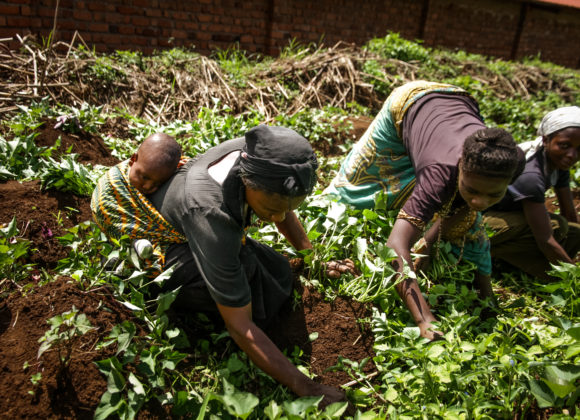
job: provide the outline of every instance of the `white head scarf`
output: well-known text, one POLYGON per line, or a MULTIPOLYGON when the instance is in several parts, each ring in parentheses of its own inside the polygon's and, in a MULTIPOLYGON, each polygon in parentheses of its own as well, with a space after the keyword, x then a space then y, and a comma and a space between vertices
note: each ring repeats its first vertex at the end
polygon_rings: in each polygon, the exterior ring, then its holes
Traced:
POLYGON ((560 130, 571 127, 580 127, 580 107, 576 106, 565 107, 559 108, 550 112, 544 116, 539 126, 538 131, 538 136, 548 136, 560 130))
POLYGON ((524 152, 528 161, 543 145, 543 140, 542 136, 548 136, 560 130, 571 127, 580 127, 580 107, 576 106, 568 106, 559 108, 548 113, 544 116, 538 128, 537 134, 540 136, 535 139, 530 141, 518 144, 518 145, 524 152))

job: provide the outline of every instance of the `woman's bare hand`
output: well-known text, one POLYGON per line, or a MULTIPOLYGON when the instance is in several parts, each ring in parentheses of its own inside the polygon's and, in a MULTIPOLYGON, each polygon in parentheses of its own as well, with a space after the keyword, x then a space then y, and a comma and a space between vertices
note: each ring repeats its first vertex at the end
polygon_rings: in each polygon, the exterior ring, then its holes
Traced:
POLYGON ((346 397, 344 391, 335 388, 327 385, 317 383, 313 381, 312 382, 306 395, 320 395, 324 396, 323 400, 320 403, 318 408, 323 409, 328 405, 336 402, 345 401, 346 397))
POLYGON ((420 335, 425 338, 429 339, 430 341, 434 341, 443 339, 443 333, 434 329, 434 325, 430 323, 426 322, 425 322, 418 324, 418 325, 420 329, 420 335))
POLYGON ((359 270, 356 267, 353 261, 349 259, 342 260, 332 261, 326 263, 326 275, 330 278, 334 279, 339 278, 342 274, 349 273, 353 275, 357 276, 361 274, 359 270))

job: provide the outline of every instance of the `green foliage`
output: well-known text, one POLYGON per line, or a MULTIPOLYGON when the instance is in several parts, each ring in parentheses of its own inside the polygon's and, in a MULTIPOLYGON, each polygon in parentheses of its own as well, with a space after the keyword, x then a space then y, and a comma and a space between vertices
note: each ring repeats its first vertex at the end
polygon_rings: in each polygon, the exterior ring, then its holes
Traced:
MULTIPOLYGON (((334 136, 342 136, 346 137, 346 134, 353 125, 346 123, 347 114, 343 110, 331 107, 327 107, 322 109, 310 108, 303 109, 291 115, 283 114, 276 115, 274 125, 284 126, 293 129, 310 141, 310 143, 315 144, 324 141, 332 144, 334 136)), ((346 151, 351 144, 350 142, 346 142, 343 146, 346 151)))
POLYGON ((119 144, 121 152, 118 156, 128 158, 143 140, 153 133, 160 132, 173 136, 181 145, 186 156, 195 156, 224 141, 242 136, 251 128, 259 124, 263 118, 260 114, 253 112, 242 115, 233 115, 232 109, 216 100, 212 108, 203 107, 200 111, 196 120, 192 121, 183 121, 177 120, 163 126, 153 122, 141 120, 133 117, 129 118, 131 122, 130 131, 134 138, 134 143, 128 148, 125 140, 118 142, 113 139, 106 139, 107 143, 112 146, 119 144))
POLYGON ((125 65, 130 66, 134 66, 141 70, 145 70, 145 61, 143 55, 143 53, 139 51, 118 50, 114 52, 114 56, 118 59, 119 63, 125 65))
POLYGON ((365 49, 372 52, 376 53, 385 58, 393 58, 407 62, 411 61, 428 62, 431 58, 431 50, 428 48, 422 47, 419 40, 415 41, 415 42, 404 39, 397 33, 390 32, 388 35, 383 38, 375 38, 371 40, 366 44, 365 49))
POLYGON ((240 88, 245 88, 248 86, 247 82, 252 73, 266 68, 274 60, 254 54, 249 54, 245 51, 240 49, 239 44, 235 44, 224 50, 216 50, 212 55, 220 67, 226 74, 228 78, 233 85, 240 88))
MULTIPOLYGON (((94 418, 135 418, 143 406, 152 399, 169 406, 175 418, 321 419, 352 418, 356 419, 417 418, 471 419, 524 418, 533 409, 551 407, 555 418, 578 415, 580 348, 580 306, 578 265, 563 264, 553 268, 558 281, 539 285, 520 273, 494 279, 494 286, 502 291, 499 308, 479 298, 473 286, 474 265, 457 261, 448 244, 440 243, 440 257, 426 274, 417 274, 417 280, 436 313, 444 339, 432 344, 421 338, 418 329, 393 289, 396 281, 391 263, 395 255, 385 244, 397 214, 385 211, 380 198, 375 209, 357 210, 317 194, 302 205, 298 211, 314 249, 298 253, 289 247, 272 225, 254 225, 247 233, 290 256, 303 256, 308 269, 301 280, 319 290, 328 299, 344 296, 374 305, 370 323, 375 339, 374 371, 367 372, 371 360, 349 360, 339 356, 333 370, 346 372, 352 380, 345 390, 357 413, 348 416, 345 403, 332 404, 321 410, 319 397, 298 398, 251 363, 246 354, 233 345, 227 332, 215 327, 202 313, 185 317, 184 323, 204 330, 208 336, 189 336, 167 315, 179 289, 157 294, 151 290, 164 284, 171 272, 154 277, 130 251, 130 239, 110 240, 90 221, 69 229, 58 241, 69 248, 69 255, 60 261, 55 271, 75 279, 82 288, 108 287, 119 301, 134 312, 135 322, 126 321, 114 327, 97 348, 114 348, 114 355, 97 363, 107 380, 107 391, 103 394, 94 418), (330 279, 323 275, 326 261, 346 258, 353 259, 361 275, 330 279)), ((360 64, 365 78, 384 97, 412 75, 397 73, 400 64, 416 78, 459 84, 474 95, 488 124, 506 127, 519 142, 533 138, 537 124, 547 111, 578 100, 580 81, 578 72, 530 58, 522 64, 492 59, 480 55, 431 49, 392 33, 369 42, 366 49, 376 55, 360 64), (476 73, 480 71, 508 79, 515 77, 521 65, 532 65, 549 75, 566 93, 547 92, 501 97, 476 73)), ((6 127, 0 140, 0 180, 40 178, 46 188, 56 188, 87 196, 104 169, 80 165, 70 152, 57 161, 51 148, 36 147, 33 132, 46 118, 55 119, 64 131, 77 134, 81 129, 97 134, 106 117, 121 116, 129 120, 131 139, 105 138, 117 157, 127 158, 147 135, 160 131, 175 136, 190 157, 229 139, 239 137, 266 119, 255 109, 237 115, 231 107, 216 100, 212 107, 202 108, 194 121, 173 121, 165 126, 129 115, 124 109, 105 117, 101 108, 84 104, 79 108, 52 106, 46 100, 29 107, 2 125, 6 127)), ((129 68, 159 72, 173 79, 172 67, 193 68, 200 55, 185 49, 164 50, 151 57, 123 50, 105 58, 81 49, 79 53, 92 61, 87 74, 107 86, 123 80, 129 68)), ((286 112, 280 97, 280 113, 271 123, 293 128, 314 143, 335 141, 345 133, 347 115, 372 113, 355 103, 346 108, 301 109, 291 114, 286 112)), ((58 350, 64 367, 69 362, 79 337, 91 327, 75 308, 51 320, 51 328, 42 340, 39 358, 47 351, 58 350)), ((14 220, 0 229, 0 279, 20 283, 29 276, 31 266, 21 263, 29 251, 29 242, 20 236, 14 220)), ((216 53, 216 61, 237 88, 244 88, 256 70, 269 65, 270 61, 233 48, 216 53)), ((322 47, 291 42, 282 52, 281 60, 298 59, 322 47)), ((335 174, 341 159, 320 157, 322 186, 335 174)), ((306 375, 312 375, 302 359, 305 352, 297 345, 288 356, 306 375)), ((290 81, 281 80, 291 96, 299 88, 290 81)), ((42 377, 31 376, 35 388, 42 377)))
POLYGON ((22 263, 23 258, 29 253, 30 241, 24 238, 19 236, 19 231, 17 225, 16 218, 14 218, 6 225, 1 225, 0 230, 0 279, 7 279, 17 283, 27 276, 31 265, 22 263))
POLYGON ((178 48, 180 47, 168 50, 164 50, 160 51, 155 55, 148 60, 154 62, 159 61, 159 66, 163 68, 168 69, 183 62, 186 62, 198 58, 199 54, 193 51, 186 48, 178 48))
POLYGON ((47 189, 51 188, 63 191, 71 192, 78 196, 90 196, 95 186, 98 179, 106 169, 102 167, 100 171, 95 170, 91 171, 85 166, 77 162, 75 153, 62 156, 60 163, 49 157, 47 165, 42 168, 38 175, 43 187, 47 189))
POLYGON ((58 354, 60 363, 62 368, 66 368, 70 363, 72 354, 80 337, 93 329, 85 314, 79 313, 77 309, 73 306, 71 310, 51 318, 47 321, 50 325, 50 329, 38 340, 41 344, 38 350, 37 358, 40 359, 44 353, 50 350, 56 350, 58 354))
POLYGON ((294 58, 298 58, 314 52, 319 48, 317 44, 313 42, 311 43, 303 43, 298 41, 294 38, 290 38, 286 46, 282 48, 279 55, 281 59, 294 58))
POLYGON ((72 133, 78 133, 82 130, 91 133, 99 133, 100 126, 104 124, 105 120, 102 111, 102 106, 93 106, 87 103, 83 103, 80 108, 64 106, 61 106, 58 111, 57 124, 55 124, 55 128, 59 128, 65 132, 72 133))
POLYGON ((93 63, 87 67, 85 75, 90 79, 99 81, 102 83, 102 87, 109 88, 113 82, 121 82, 126 80, 127 75, 122 67, 116 65, 115 60, 107 56, 96 56, 93 63))
MULTIPOLYGON (((36 134, 32 133, 24 137, 16 137, 14 140, 8 141, 0 137, 0 180, 6 180, 28 178, 33 177, 44 164, 42 157, 47 157, 51 155, 53 149, 41 148, 37 147, 34 141, 36 134)), ((56 147, 58 147, 58 141, 56 147)))

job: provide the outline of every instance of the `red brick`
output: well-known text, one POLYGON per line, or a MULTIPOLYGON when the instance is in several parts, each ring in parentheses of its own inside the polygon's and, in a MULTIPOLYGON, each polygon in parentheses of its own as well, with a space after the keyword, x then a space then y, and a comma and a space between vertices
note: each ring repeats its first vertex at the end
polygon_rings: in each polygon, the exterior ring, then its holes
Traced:
POLYGON ((95 22, 94 23, 90 23, 88 27, 88 30, 94 32, 108 32, 109 30, 109 26, 107 23, 103 23, 95 22))
POLYGON ((117 6, 117 12, 126 15, 136 15, 140 14, 138 9, 134 7, 121 5, 119 6, 117 6))
POLYGON ((109 13, 106 13, 103 20, 108 23, 111 24, 118 24, 122 22, 123 22, 123 17, 117 13, 111 13, 113 12, 109 13))
POLYGON ((5 5, 0 4, 0 15, 19 15, 20 13, 20 8, 18 5, 14 5, 4 4, 5 5))
MULTIPOLYGON (((36 8, 36 13, 38 16, 45 17, 54 17, 54 9, 43 7, 40 7, 36 8)), ((63 9, 59 10, 59 18, 61 18, 62 17, 63 9)))
POLYGON ((131 23, 137 26, 148 26, 150 25, 150 21, 147 17, 141 16, 133 16, 131 19, 131 23))
POLYGON ((223 25, 217 24, 210 24, 209 26, 208 24, 207 30, 214 33, 219 32, 224 32, 225 27, 223 25))
POLYGON ((99 34, 99 35, 98 39, 106 44, 121 44, 125 38, 120 36, 121 35, 113 34, 99 34))
POLYGON ((197 16, 197 20, 200 22, 211 22, 212 20, 212 16, 210 15, 201 14, 197 16))
POLYGON ((4 27, 8 24, 6 22, 6 18, 4 16, 0 16, 0 27, 4 27))
POLYGON ((208 41, 211 40, 212 36, 211 34, 205 31, 200 31, 199 33, 198 31, 196 38, 200 40, 208 41))
POLYGON ((20 33, 24 32, 20 29, 10 28, 4 27, 0 27, 0 38, 11 38, 15 39, 16 37, 16 33, 20 33))
POLYGON ((139 36, 143 36, 149 38, 154 38, 159 36, 159 32, 160 31, 155 28, 147 27, 141 28, 143 27, 136 27, 135 30, 135 34, 139 36))
POLYGON ((144 8, 152 8, 150 9, 159 8, 157 0, 133 0, 132 4, 137 7, 144 8))
POLYGON ((105 1, 102 1, 98 2, 92 2, 87 5, 87 9, 91 11, 103 11, 103 12, 108 10, 108 6, 105 1))
POLYGON ((138 45, 142 46, 147 45, 147 39, 142 37, 137 37, 131 41, 133 45, 138 45))
MULTIPOLYGON (((72 30, 72 31, 80 29, 79 27, 79 23, 78 21, 70 20, 58 20, 57 23, 57 28, 60 30, 72 30)), ((84 22, 83 25, 87 25, 84 22)))
POLYGON ((162 15, 162 11, 159 9, 155 9, 149 8, 145 10, 145 15, 148 16, 161 17, 162 15))
POLYGON ((29 16, 32 15, 32 10, 30 6, 21 5, 20 10, 21 15, 25 16, 29 16))
MULTIPOLYGON (((183 21, 179 22, 174 22, 175 26, 176 29, 191 30, 196 30, 200 27, 199 26, 197 22, 187 21, 183 21)), ((162 26, 167 26, 167 25, 162 23, 162 26)))
POLYGON ((185 31, 179 30, 175 30, 175 29, 171 31, 171 37, 175 38, 176 39, 187 39, 187 32, 185 31))
POLYGON ((136 29, 136 28, 130 25, 122 25, 118 27, 118 33, 120 34, 127 35, 131 35, 135 33, 136 29))
POLYGON ((93 19, 92 13, 86 10, 75 10, 73 13, 73 17, 76 19, 80 20, 89 21, 93 19))

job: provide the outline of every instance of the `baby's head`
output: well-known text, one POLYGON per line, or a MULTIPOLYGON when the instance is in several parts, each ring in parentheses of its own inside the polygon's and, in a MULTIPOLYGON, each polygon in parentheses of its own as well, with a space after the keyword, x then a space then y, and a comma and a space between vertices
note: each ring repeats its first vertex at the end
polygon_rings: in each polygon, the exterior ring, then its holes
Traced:
POLYGON ((181 154, 181 146, 177 143, 173 137, 162 133, 155 133, 145 139, 138 149, 133 155, 130 160, 130 165, 129 182, 143 194, 148 195, 154 192, 166 181, 172 176, 176 169, 180 160, 181 154))

